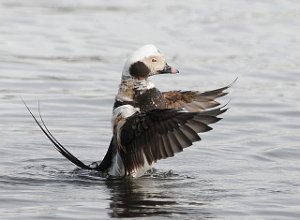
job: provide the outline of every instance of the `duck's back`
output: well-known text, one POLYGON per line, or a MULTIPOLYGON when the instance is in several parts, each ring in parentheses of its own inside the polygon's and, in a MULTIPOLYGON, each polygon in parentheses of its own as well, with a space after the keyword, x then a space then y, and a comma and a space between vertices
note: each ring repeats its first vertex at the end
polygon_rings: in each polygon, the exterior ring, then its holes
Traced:
POLYGON ((136 91, 134 97, 135 103, 135 107, 137 107, 139 108, 141 112, 146 112, 155 109, 159 109, 166 108, 166 103, 164 98, 162 94, 156 87, 146 90, 140 90, 136 91))

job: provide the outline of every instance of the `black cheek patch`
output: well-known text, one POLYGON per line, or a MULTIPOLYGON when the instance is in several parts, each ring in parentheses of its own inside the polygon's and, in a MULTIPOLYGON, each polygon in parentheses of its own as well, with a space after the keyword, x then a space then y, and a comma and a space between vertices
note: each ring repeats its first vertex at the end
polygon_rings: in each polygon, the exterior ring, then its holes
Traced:
POLYGON ((136 62, 130 66, 129 71, 131 76, 132 76, 139 79, 141 78, 145 78, 149 75, 150 71, 150 70, 143 62, 139 61, 136 62))

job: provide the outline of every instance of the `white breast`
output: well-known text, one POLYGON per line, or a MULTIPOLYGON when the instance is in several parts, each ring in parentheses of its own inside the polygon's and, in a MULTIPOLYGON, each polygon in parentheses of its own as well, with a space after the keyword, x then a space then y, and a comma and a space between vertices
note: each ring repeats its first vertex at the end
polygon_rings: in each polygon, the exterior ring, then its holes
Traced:
POLYGON ((115 125, 116 120, 121 117, 121 118, 125 119, 133 115, 134 113, 139 112, 139 108, 135 108, 134 106, 130 105, 123 105, 118 107, 113 110, 112 121, 113 125, 115 125))

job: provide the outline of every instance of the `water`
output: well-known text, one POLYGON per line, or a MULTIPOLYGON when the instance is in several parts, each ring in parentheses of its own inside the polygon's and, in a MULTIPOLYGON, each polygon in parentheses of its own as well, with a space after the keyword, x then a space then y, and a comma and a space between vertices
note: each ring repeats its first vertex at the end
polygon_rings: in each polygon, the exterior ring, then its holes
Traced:
POLYGON ((252 1, 242 0, 220 1, 197 0, 175 1, 74 1, 0 0, 0 150, 0 219, 99 219, 140 217, 146 219, 300 219, 300 97, 300 40, 299 36, 300 16, 300 5, 298 0, 252 1), (113 100, 117 90, 124 60, 134 49, 146 43, 155 43, 166 55, 169 62, 180 70, 181 74, 174 76, 160 76, 153 79, 160 90, 184 89, 203 90, 219 88, 230 83, 236 76, 240 77, 223 102, 230 100, 230 109, 224 116, 224 120, 214 126, 214 130, 202 136, 203 140, 175 157, 160 161, 155 166, 155 175, 135 180, 116 180, 106 179, 96 174, 77 169, 59 155, 37 127, 21 102, 21 95, 36 114, 39 99, 43 117, 54 135, 73 153, 87 163, 102 159, 111 137, 110 119, 113 100))

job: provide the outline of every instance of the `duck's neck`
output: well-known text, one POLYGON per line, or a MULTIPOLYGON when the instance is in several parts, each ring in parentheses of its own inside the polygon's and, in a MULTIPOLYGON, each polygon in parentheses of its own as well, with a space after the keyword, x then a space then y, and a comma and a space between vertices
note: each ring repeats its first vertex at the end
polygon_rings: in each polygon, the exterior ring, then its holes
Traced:
POLYGON ((118 95, 117 93, 116 99, 120 101, 133 101, 134 95, 136 91, 140 91, 139 92, 148 90, 153 88, 156 86, 148 79, 137 80, 139 79, 126 78, 128 79, 122 79, 121 84, 120 82, 119 88, 118 95))

